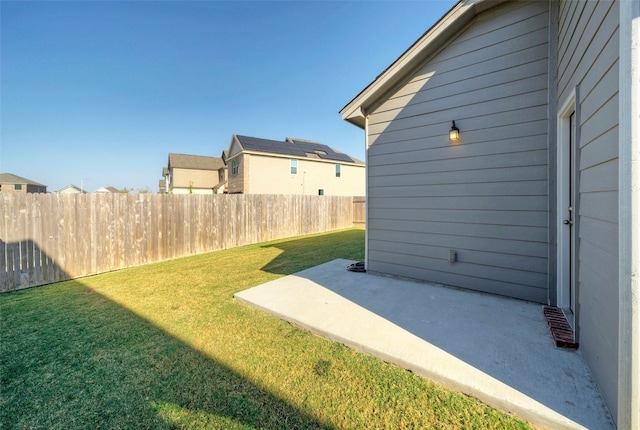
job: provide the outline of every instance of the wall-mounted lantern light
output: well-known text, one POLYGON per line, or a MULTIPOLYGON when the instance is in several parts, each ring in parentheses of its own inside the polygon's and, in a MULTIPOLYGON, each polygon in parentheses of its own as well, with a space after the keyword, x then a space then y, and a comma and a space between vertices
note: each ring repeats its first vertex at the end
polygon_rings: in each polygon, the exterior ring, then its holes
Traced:
POLYGON ((456 126, 455 124, 455 120, 453 121, 452 122, 452 126, 449 132, 449 140, 452 142, 458 142, 459 140, 459 130, 456 126))

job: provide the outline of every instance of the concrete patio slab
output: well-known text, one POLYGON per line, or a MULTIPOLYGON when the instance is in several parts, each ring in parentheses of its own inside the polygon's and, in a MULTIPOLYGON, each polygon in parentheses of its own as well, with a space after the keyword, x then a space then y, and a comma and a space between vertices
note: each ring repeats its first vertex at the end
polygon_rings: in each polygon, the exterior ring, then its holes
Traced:
POLYGON ((614 425, 579 351, 558 348, 554 345, 542 312, 542 305, 490 295, 372 274, 351 272, 345 269, 351 261, 339 259, 235 294, 235 298, 320 335, 403 367, 451 388, 475 397, 495 408, 511 413, 540 427, 558 429, 614 429, 614 425))

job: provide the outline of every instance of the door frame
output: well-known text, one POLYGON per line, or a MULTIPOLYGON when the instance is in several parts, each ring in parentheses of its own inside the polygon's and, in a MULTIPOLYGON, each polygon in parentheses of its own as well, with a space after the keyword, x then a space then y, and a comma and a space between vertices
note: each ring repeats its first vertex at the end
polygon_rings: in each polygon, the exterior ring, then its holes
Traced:
POLYGON ((558 109, 557 126, 557 211, 556 221, 557 243, 557 263, 556 267, 557 291, 557 306, 563 310, 568 321, 577 337, 577 278, 576 241, 578 216, 577 209, 578 194, 577 190, 578 182, 577 174, 578 166, 578 126, 577 89, 573 89, 558 109), (565 223, 568 215, 567 209, 570 203, 573 199, 572 218, 573 224, 568 227, 565 223), (571 118, 573 114, 573 132, 571 128, 571 118), (572 161, 574 166, 572 170, 571 166, 572 161))

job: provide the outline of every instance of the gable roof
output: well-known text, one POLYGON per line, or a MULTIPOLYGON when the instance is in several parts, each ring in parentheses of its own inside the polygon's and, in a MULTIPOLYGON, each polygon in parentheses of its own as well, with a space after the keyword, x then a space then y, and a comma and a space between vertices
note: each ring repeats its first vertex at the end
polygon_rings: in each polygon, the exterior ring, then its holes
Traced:
POLYGON ((82 190, 78 187, 73 184, 68 184, 55 191, 56 193, 71 192, 75 192, 79 193, 84 192, 86 191, 82 190))
POLYGON ((225 166, 224 162, 221 158, 215 157, 204 156, 184 154, 170 153, 168 160, 168 169, 175 168, 191 169, 202 170, 217 170, 225 166))
POLYGON ((339 111, 343 119, 361 128, 365 128, 365 119, 370 108, 407 78, 410 74, 414 72, 441 48, 451 38, 462 29, 481 12, 505 2, 506 0, 462 0, 457 3, 413 44, 396 60, 380 74, 352 100, 339 111))
POLYGON ((0 183, 23 184, 45 187, 45 185, 20 176, 9 173, 0 173, 0 183))
POLYGON ((284 141, 279 141, 239 135, 234 135, 234 139, 240 144, 243 150, 254 152, 290 156, 298 158, 311 158, 332 161, 339 161, 345 163, 363 164, 361 161, 321 143, 295 138, 288 138, 284 141))

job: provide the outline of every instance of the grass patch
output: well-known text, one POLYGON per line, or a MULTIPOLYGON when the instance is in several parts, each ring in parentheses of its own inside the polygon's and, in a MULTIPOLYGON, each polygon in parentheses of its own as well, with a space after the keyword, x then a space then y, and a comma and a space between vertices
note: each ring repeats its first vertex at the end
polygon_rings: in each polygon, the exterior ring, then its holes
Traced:
POLYGON ((348 230, 342 232, 284 240, 184 258, 27 290, 0 295, 0 428, 64 429, 83 428, 295 429, 390 428, 481 429, 529 428, 524 424, 473 399, 451 391, 402 369, 311 334, 232 299, 233 293, 336 258, 362 260, 364 251, 364 231, 348 230))

